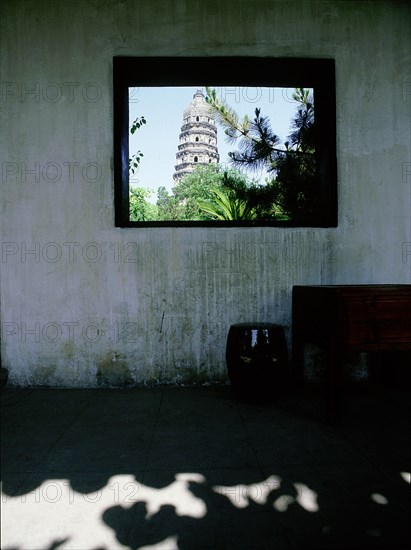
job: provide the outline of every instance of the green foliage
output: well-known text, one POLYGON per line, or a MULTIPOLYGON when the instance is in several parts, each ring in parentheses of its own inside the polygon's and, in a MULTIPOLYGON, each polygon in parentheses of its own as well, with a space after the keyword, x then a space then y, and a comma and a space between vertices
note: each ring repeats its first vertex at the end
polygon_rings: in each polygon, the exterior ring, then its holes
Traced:
POLYGON ((156 203, 158 211, 158 219, 161 220, 167 221, 180 220, 179 216, 181 212, 180 206, 178 202, 173 195, 170 195, 165 186, 158 187, 157 196, 157 201, 156 203))
POLYGON ((276 174, 276 197, 281 204, 284 212, 300 222, 309 222, 310 218, 316 207, 317 181, 315 148, 316 138, 316 128, 314 122, 314 109, 313 100, 308 90, 301 88, 296 88, 292 98, 299 104, 294 118, 292 122, 292 132, 288 137, 289 141, 286 145, 286 153, 277 156, 274 166, 276 174))
POLYGON ((206 199, 210 197, 212 188, 220 186, 222 175, 219 166, 214 164, 210 164, 196 167, 193 173, 187 175, 177 182, 172 191, 174 196, 180 207, 180 211, 181 219, 194 220, 203 220, 207 218, 199 207, 198 202, 199 199, 206 199))
POLYGON ((146 121, 144 116, 140 116, 142 117, 137 117, 132 124, 130 128, 130 133, 133 135, 136 131, 138 129, 144 124, 146 124, 146 121))
MULTIPOLYGON (((139 150, 129 158, 129 174, 134 175, 138 171, 138 167, 142 157, 145 155, 139 150)), ((145 116, 141 116, 136 118, 132 124, 130 128, 130 133, 133 135, 142 125, 146 124, 145 116)))
MULTIPOLYGON (((130 221, 145 221, 157 219, 158 211, 157 207, 147 200, 152 196, 153 192, 143 187, 129 187, 129 217, 130 221)), ((134 175, 138 170, 141 159, 144 155, 139 149, 129 160, 129 176, 134 175)), ((130 128, 130 133, 133 134, 143 125, 147 123, 144 115, 135 119, 130 128)))
POLYGON ((237 113, 224 101, 218 99, 216 90, 206 86, 206 91, 207 95, 205 98, 206 102, 209 103, 214 113, 215 119, 224 129, 228 143, 233 143, 241 136, 246 136, 249 134, 250 126, 250 121, 247 115, 241 121, 239 118, 237 113))
POLYGON ((140 152, 142 151, 138 151, 134 154, 133 154, 131 158, 129 158, 129 173, 130 175, 134 175, 138 170, 139 164, 141 160, 141 157, 145 156, 140 152))
POLYGON ((154 192, 145 188, 139 187, 130 188, 130 221, 149 221, 156 220, 158 215, 158 207, 147 200, 152 196, 154 192))
POLYGON ((249 203, 245 200, 239 199, 235 192, 225 189, 212 188, 211 191, 213 195, 212 200, 208 202, 199 198, 198 203, 201 209, 212 216, 212 218, 219 220, 240 220, 255 219, 256 215, 249 203))
MULTIPOLYGON (((292 97, 298 104, 292 123, 292 130, 283 147, 271 127, 269 118, 262 115, 257 107, 253 120, 246 116, 241 120, 229 105, 219 100, 215 89, 207 88, 206 101, 210 104, 217 122, 223 127, 227 141, 238 144, 238 150, 228 153, 234 168, 223 171, 218 164, 199 165, 195 171, 178 181, 169 193, 164 185, 158 188, 156 205, 149 201, 154 192, 141 187, 130 188, 130 220, 135 221, 156 221, 256 220, 290 219, 301 222, 308 221, 314 210, 317 180, 316 175, 314 107, 313 100, 308 89, 296 88, 292 97), (263 185, 249 179, 242 170, 254 170, 264 168, 270 176, 263 185)), ((144 154, 139 151, 129 159, 130 174, 135 174, 144 154)), ((130 129, 132 135, 147 122, 143 116, 136 118, 130 129)))
MULTIPOLYGON (((211 164, 203 166, 197 166, 193 173, 187 175, 179 181, 176 184, 172 189, 172 194, 168 193, 165 187, 160 187, 157 192, 158 198, 157 202, 159 219, 167 220, 198 221, 203 221, 212 219, 216 219, 214 215, 204 209, 204 204, 212 204, 215 198, 215 190, 223 189, 224 185, 226 172, 222 171, 220 166, 215 164, 211 164)), ((244 180, 244 176, 237 170, 233 169, 229 171, 231 181, 239 183, 244 180)))
POLYGON ((225 174, 223 181, 224 188, 240 201, 248 205, 247 209, 248 217, 242 219, 258 219, 263 220, 282 219, 286 219, 282 210, 273 200, 273 195, 276 189, 275 184, 271 181, 261 184, 248 180, 243 176, 243 180, 236 180, 231 178, 229 174, 225 174))
POLYGON ((298 104, 296 113, 292 121, 292 131, 283 147, 271 127, 269 118, 261 115, 260 109, 255 109, 255 117, 251 120, 246 117, 241 121, 231 107, 217 98, 216 90, 206 87, 207 95, 206 100, 210 105, 215 115, 217 122, 221 124, 229 142, 238 144, 238 150, 228 154, 234 167, 253 170, 264 168, 272 177, 262 186, 252 186, 236 189, 237 198, 249 203, 250 211, 261 219, 290 219, 300 222, 308 221, 314 212, 317 187, 315 145, 316 141, 313 100, 309 91, 303 88, 296 88, 292 97, 298 104))

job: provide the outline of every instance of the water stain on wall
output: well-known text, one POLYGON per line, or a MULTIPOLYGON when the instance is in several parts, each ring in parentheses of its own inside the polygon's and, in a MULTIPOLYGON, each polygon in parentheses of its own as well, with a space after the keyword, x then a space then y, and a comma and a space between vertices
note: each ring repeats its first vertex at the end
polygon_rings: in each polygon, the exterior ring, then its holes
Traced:
POLYGON ((51 365, 43 366, 41 365, 35 368, 32 376, 32 380, 36 383, 41 383, 42 385, 51 386, 55 385, 56 369, 57 369, 56 365, 51 365))
POLYGON ((125 355, 114 352, 110 352, 102 359, 97 364, 97 372, 96 376, 98 385, 108 387, 123 387, 133 385, 134 381, 125 355))
POLYGON ((69 341, 65 343, 63 347, 63 356, 68 359, 73 359, 74 355, 74 347, 73 342, 69 341))

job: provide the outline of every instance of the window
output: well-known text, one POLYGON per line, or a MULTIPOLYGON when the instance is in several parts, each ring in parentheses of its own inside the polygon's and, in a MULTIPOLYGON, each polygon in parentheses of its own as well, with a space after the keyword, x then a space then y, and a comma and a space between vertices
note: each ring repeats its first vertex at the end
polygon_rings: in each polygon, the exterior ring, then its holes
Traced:
MULTIPOLYGON (((114 157, 115 221, 116 227, 167 226, 227 226, 337 227, 337 191, 335 65, 332 59, 316 59, 253 57, 170 58, 114 57, 113 62, 114 157), (220 150, 228 129, 221 126, 216 112, 187 114, 182 107, 175 133, 175 151, 173 160, 178 168, 169 178, 168 185, 178 189, 183 178, 193 177, 190 162, 196 162, 195 170, 216 170, 219 174, 219 183, 208 189, 209 195, 196 200, 203 216, 180 217, 152 216, 141 213, 137 217, 129 215, 136 183, 133 169, 147 163, 155 177, 159 164, 146 161, 143 130, 144 105, 138 94, 146 89, 154 89, 164 94, 163 104, 167 105, 170 90, 181 90, 192 87, 185 100, 185 108, 200 91, 210 102, 213 89, 215 94, 214 109, 218 108, 219 91, 225 90, 225 100, 235 110, 239 106, 238 97, 246 100, 250 119, 256 118, 255 108, 261 108, 260 117, 268 118, 273 134, 277 132, 276 120, 259 99, 261 93, 271 94, 272 104, 276 103, 278 90, 303 90, 313 111, 310 138, 310 148, 302 148, 298 141, 304 134, 302 125, 298 139, 287 146, 283 135, 280 145, 270 144, 269 156, 262 158, 260 165, 266 169, 264 181, 257 181, 253 170, 240 171, 247 158, 238 155, 243 150, 235 143, 231 145, 235 166, 221 158, 220 150), (218 194, 221 190, 235 212, 243 214, 222 217, 212 199, 218 203, 218 194), (201 155, 189 156, 193 136, 189 137, 191 123, 196 129, 196 133, 200 135, 201 155), (136 120, 139 127, 131 137, 130 129, 136 120), (136 138, 138 142, 138 154, 130 148, 136 138), (138 117, 134 120, 131 111, 137 108, 138 117), (239 173, 246 174, 244 181, 238 181, 239 173), (224 173, 230 177, 220 180, 224 173), (130 156, 136 161, 130 165, 130 156)), ((158 193, 162 190, 161 201, 171 197, 162 181, 157 181, 158 193)), ((184 197, 177 200, 176 192, 172 197, 178 205, 188 208, 191 203, 184 197)), ((157 152, 161 155, 164 139, 157 139, 157 152)), ((165 132, 167 121, 156 132, 165 132)), ((151 199, 154 212, 160 196, 156 202, 151 199)), ((294 111, 297 117, 299 106, 297 101, 294 111)), ((300 119, 306 115, 303 107, 300 119)), ((153 122, 147 119, 147 128, 153 122)))

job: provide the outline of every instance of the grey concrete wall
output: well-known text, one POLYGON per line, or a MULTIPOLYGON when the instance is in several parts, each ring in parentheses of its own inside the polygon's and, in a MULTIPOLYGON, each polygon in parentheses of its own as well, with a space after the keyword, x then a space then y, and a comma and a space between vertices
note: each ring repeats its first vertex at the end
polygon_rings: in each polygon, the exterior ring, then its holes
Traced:
POLYGON ((410 210, 410 102, 411 98, 409 12, 406 2, 284 1, 164 1, 115 2, 5 1, 1 8, 1 151, 2 167, 1 238, 3 246, 1 268, 2 363, 10 372, 10 383, 93 387, 101 384, 206 382, 226 379, 225 342, 230 323, 256 320, 282 323, 290 336, 292 286, 298 284, 379 283, 409 283, 411 262, 410 210), (117 229, 113 220, 112 56, 123 55, 246 55, 330 57, 336 59, 339 202, 339 226, 331 229, 227 228, 117 229))

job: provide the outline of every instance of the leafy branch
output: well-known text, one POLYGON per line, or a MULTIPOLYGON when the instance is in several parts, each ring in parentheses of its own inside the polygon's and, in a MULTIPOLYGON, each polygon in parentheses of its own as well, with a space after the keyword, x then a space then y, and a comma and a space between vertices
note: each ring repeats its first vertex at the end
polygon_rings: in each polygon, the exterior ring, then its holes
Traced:
POLYGON ((211 215, 214 219, 223 220, 238 220, 255 219, 256 215, 253 209, 247 201, 238 198, 226 190, 216 188, 212 188, 211 191, 214 196, 212 203, 198 198, 198 205, 203 211, 211 215))
POLYGON ((130 128, 130 133, 133 135, 136 131, 138 129, 143 125, 146 124, 146 121, 144 116, 140 116, 142 117, 137 117, 132 124, 130 128))
POLYGON ((227 137, 227 142, 233 144, 238 141, 239 152, 230 152, 229 156, 234 164, 238 166, 245 166, 256 169, 271 163, 275 160, 276 153, 284 153, 286 150, 278 148, 280 141, 279 137, 273 133, 268 117, 261 116, 261 109, 255 109, 255 117, 252 121, 246 114, 241 121, 237 114, 225 101, 218 98, 216 90, 206 86, 207 95, 205 99, 209 104, 218 123, 222 126, 227 137))
MULTIPOLYGON (((133 176, 138 170, 139 165, 141 158, 145 155, 139 150, 129 158, 129 171, 133 176)), ((144 116, 136 118, 132 124, 130 128, 130 133, 133 135, 142 125, 146 124, 146 120, 144 116)))

